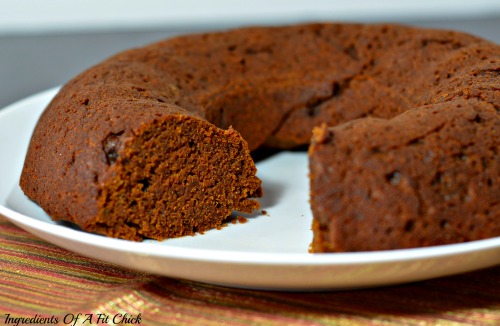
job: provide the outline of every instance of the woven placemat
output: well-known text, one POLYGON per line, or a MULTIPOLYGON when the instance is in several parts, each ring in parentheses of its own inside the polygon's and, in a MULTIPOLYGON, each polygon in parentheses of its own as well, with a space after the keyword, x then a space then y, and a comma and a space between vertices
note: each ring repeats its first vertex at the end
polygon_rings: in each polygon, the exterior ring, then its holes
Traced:
POLYGON ((390 287, 349 291, 316 292, 312 293, 257 291, 222 287, 189 281, 156 276, 126 269, 75 254, 39 239, 0 217, 0 324, 19 325, 57 324, 62 325, 130 325, 134 324, 149 325, 462 325, 500 325, 500 266, 479 271, 421 282, 390 287))

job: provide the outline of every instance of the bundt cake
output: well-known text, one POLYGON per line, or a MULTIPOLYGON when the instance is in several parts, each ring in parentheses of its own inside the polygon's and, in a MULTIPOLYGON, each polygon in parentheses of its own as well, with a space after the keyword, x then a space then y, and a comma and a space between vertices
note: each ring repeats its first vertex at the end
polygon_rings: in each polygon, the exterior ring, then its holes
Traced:
POLYGON ((32 137, 20 180, 22 190, 55 220, 69 220, 87 231, 130 240, 172 238, 219 227, 233 211, 252 212, 259 207, 257 199, 263 194, 250 152, 260 148, 287 149, 309 144, 313 243, 312 252, 360 251, 418 247, 460 242, 500 236, 499 146, 500 142, 500 46, 464 33, 386 24, 339 24, 321 23, 278 27, 258 27, 178 37, 120 53, 87 70, 63 86, 41 116, 32 137))

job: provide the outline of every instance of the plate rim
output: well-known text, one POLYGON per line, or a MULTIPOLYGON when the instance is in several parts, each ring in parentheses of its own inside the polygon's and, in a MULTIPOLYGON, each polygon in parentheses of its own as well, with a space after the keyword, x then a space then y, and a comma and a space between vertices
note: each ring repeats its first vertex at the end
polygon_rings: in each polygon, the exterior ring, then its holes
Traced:
POLYGON ((491 238, 459 243, 425 247, 374 251, 327 253, 287 253, 227 251, 221 250, 193 248, 178 246, 162 246, 155 242, 137 242, 121 239, 111 238, 79 230, 75 230, 55 223, 51 223, 28 216, 0 204, 0 215, 26 230, 25 227, 34 228, 40 232, 53 236, 82 244, 89 244, 124 253, 130 253, 158 258, 168 258, 209 262, 238 263, 272 265, 340 265, 344 264, 359 265, 374 263, 385 263, 437 258, 470 253, 486 250, 500 249, 500 237, 491 238))

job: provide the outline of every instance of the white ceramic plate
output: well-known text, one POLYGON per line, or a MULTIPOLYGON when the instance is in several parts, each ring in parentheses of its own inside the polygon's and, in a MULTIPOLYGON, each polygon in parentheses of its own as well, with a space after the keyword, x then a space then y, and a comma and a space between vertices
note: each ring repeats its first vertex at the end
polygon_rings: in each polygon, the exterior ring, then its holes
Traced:
POLYGON ((223 285, 250 288, 284 290, 315 290, 372 287, 416 281, 493 266, 500 263, 500 238, 443 246, 402 250, 371 252, 327 254, 309 254, 308 250, 312 237, 310 226, 312 217, 308 202, 307 157, 305 153, 283 152, 258 163, 259 175, 262 180, 265 194, 260 203, 268 214, 249 216, 246 223, 231 224, 220 230, 212 230, 204 234, 159 242, 155 241, 133 242, 105 237, 80 231, 52 221, 40 208, 25 197, 18 185, 19 178, 28 142, 37 119, 57 90, 52 89, 14 104, 0 111, 0 214, 26 230, 52 243, 81 254, 126 267, 161 275, 223 285))

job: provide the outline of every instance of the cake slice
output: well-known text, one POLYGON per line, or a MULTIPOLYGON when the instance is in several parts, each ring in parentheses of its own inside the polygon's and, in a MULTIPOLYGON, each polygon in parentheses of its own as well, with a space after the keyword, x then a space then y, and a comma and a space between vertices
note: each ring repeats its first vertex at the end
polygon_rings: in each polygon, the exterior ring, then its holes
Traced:
MULTIPOLYGON (((38 149, 28 153, 20 183, 26 194, 35 201, 55 220, 71 221, 87 231, 129 240, 141 240, 145 238, 162 239, 189 235, 221 226, 226 218, 234 211, 250 213, 259 208, 259 203, 253 198, 262 196, 261 182, 256 176, 256 169, 246 143, 234 129, 223 130, 189 112, 169 104, 156 105, 156 109, 146 110, 147 102, 134 103, 105 101, 92 108, 75 108, 75 114, 83 114, 75 120, 79 128, 58 123, 57 110, 45 112, 38 126, 46 126, 45 120, 55 122, 52 128, 36 128, 30 147, 38 149), (131 111, 143 110, 143 118, 139 123, 131 111), (119 106, 120 119, 114 119, 114 105, 119 106)), ((58 95, 51 105, 58 107, 63 102, 74 100, 69 95, 58 95)), ((81 106, 91 106, 90 101, 84 101, 81 106)))

